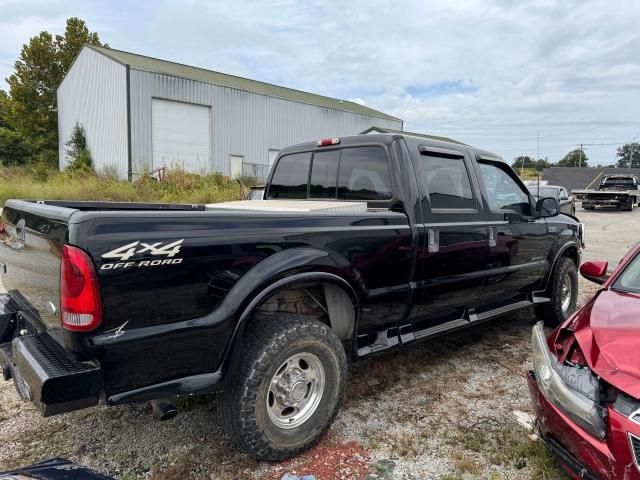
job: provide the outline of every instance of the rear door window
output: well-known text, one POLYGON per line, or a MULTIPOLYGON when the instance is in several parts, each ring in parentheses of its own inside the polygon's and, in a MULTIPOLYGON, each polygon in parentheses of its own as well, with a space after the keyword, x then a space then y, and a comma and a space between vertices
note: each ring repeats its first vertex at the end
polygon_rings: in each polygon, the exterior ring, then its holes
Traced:
POLYGON ((378 201, 391 200, 392 194, 389 167, 384 148, 373 146, 362 147, 346 148, 342 150, 339 172, 338 187, 338 199, 347 200, 357 200, 378 201))
POLYGON ((306 199, 311 157, 311 152, 298 153, 282 156, 278 161, 270 183, 267 199, 306 199))

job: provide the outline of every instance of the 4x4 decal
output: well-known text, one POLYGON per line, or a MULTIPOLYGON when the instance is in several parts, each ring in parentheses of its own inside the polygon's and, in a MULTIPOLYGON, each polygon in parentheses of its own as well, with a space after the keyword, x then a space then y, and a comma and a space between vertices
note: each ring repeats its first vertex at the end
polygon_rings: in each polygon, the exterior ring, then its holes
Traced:
POLYGON ((99 269, 106 270, 123 269, 135 267, 151 267, 161 265, 170 265, 182 263, 182 258, 175 258, 180 252, 184 239, 180 239, 169 243, 158 242, 152 243, 147 243, 139 241, 132 242, 102 254, 102 259, 117 259, 121 262, 113 262, 103 263, 99 269), (163 259, 144 260, 134 261, 127 261, 137 255, 146 256, 166 257, 163 259))

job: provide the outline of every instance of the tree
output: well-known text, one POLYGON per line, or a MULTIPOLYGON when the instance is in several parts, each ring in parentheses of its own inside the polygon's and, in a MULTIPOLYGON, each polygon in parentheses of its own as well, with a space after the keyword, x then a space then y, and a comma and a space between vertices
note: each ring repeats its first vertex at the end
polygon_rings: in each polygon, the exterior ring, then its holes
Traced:
POLYGON ((540 159, 536 160, 530 156, 524 155, 520 155, 522 156, 515 157, 512 163, 512 167, 516 170, 523 168, 536 169, 534 170, 540 171, 551 166, 551 163, 544 159, 540 159))
POLYGON ((24 164, 27 160, 32 152, 19 133, 5 127, 0 126, 0 162, 3 166, 24 164))
POLYGON ((587 166, 588 158, 585 152, 578 148, 571 151, 564 156, 557 164, 557 166, 562 167, 577 167, 581 166, 585 167, 587 166))
POLYGON ((536 163, 536 170, 541 171, 552 166, 552 165, 546 158, 544 159, 538 159, 536 163))
POLYGON ((8 94, 4 90, 0 90, 0 128, 9 128, 10 100, 8 94))
POLYGON ((631 161, 631 167, 636 168, 640 168, 640 144, 636 142, 625 144, 617 148, 617 167, 622 168, 629 168, 631 161))
POLYGON ((23 45, 19 59, 15 63, 15 71, 7 80, 10 87, 10 105, 9 126, 20 135, 29 146, 35 158, 57 166, 58 147, 56 90, 84 43, 101 46, 98 34, 89 31, 84 21, 75 17, 67 19, 65 34, 53 36, 48 32, 42 32, 37 36, 31 38, 28 44, 23 45))
POLYGON ((11 128, 9 121, 11 104, 9 96, 4 90, 0 90, 0 164, 5 165, 12 165, 25 163, 31 153, 30 149, 20 134, 11 128))
POLYGON ((536 168, 536 161, 532 157, 525 155, 521 155, 516 157, 515 157, 512 164, 512 168, 516 169, 523 168, 536 168))

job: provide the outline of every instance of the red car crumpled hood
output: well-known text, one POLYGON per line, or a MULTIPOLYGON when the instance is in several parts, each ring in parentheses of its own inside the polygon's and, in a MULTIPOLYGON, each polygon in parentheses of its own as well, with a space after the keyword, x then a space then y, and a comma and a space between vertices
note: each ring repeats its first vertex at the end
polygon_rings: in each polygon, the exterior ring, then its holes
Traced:
POLYGON ((631 396, 635 398, 640 398, 640 295, 609 290, 601 290, 595 298, 585 308, 585 314, 590 310, 588 321, 577 321, 574 335, 581 348, 589 367, 607 382, 631 396))

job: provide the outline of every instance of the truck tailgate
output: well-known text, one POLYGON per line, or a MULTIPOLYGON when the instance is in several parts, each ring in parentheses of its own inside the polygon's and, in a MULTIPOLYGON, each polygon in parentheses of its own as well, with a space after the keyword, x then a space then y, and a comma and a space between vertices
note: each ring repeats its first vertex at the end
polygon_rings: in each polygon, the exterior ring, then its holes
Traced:
POLYGON ((59 306, 59 277, 62 246, 66 238, 69 218, 76 210, 60 207, 10 199, 3 208, 0 229, 0 269, 4 286, 25 316, 34 324, 53 333, 54 338, 59 337, 55 331, 60 329, 59 306))

